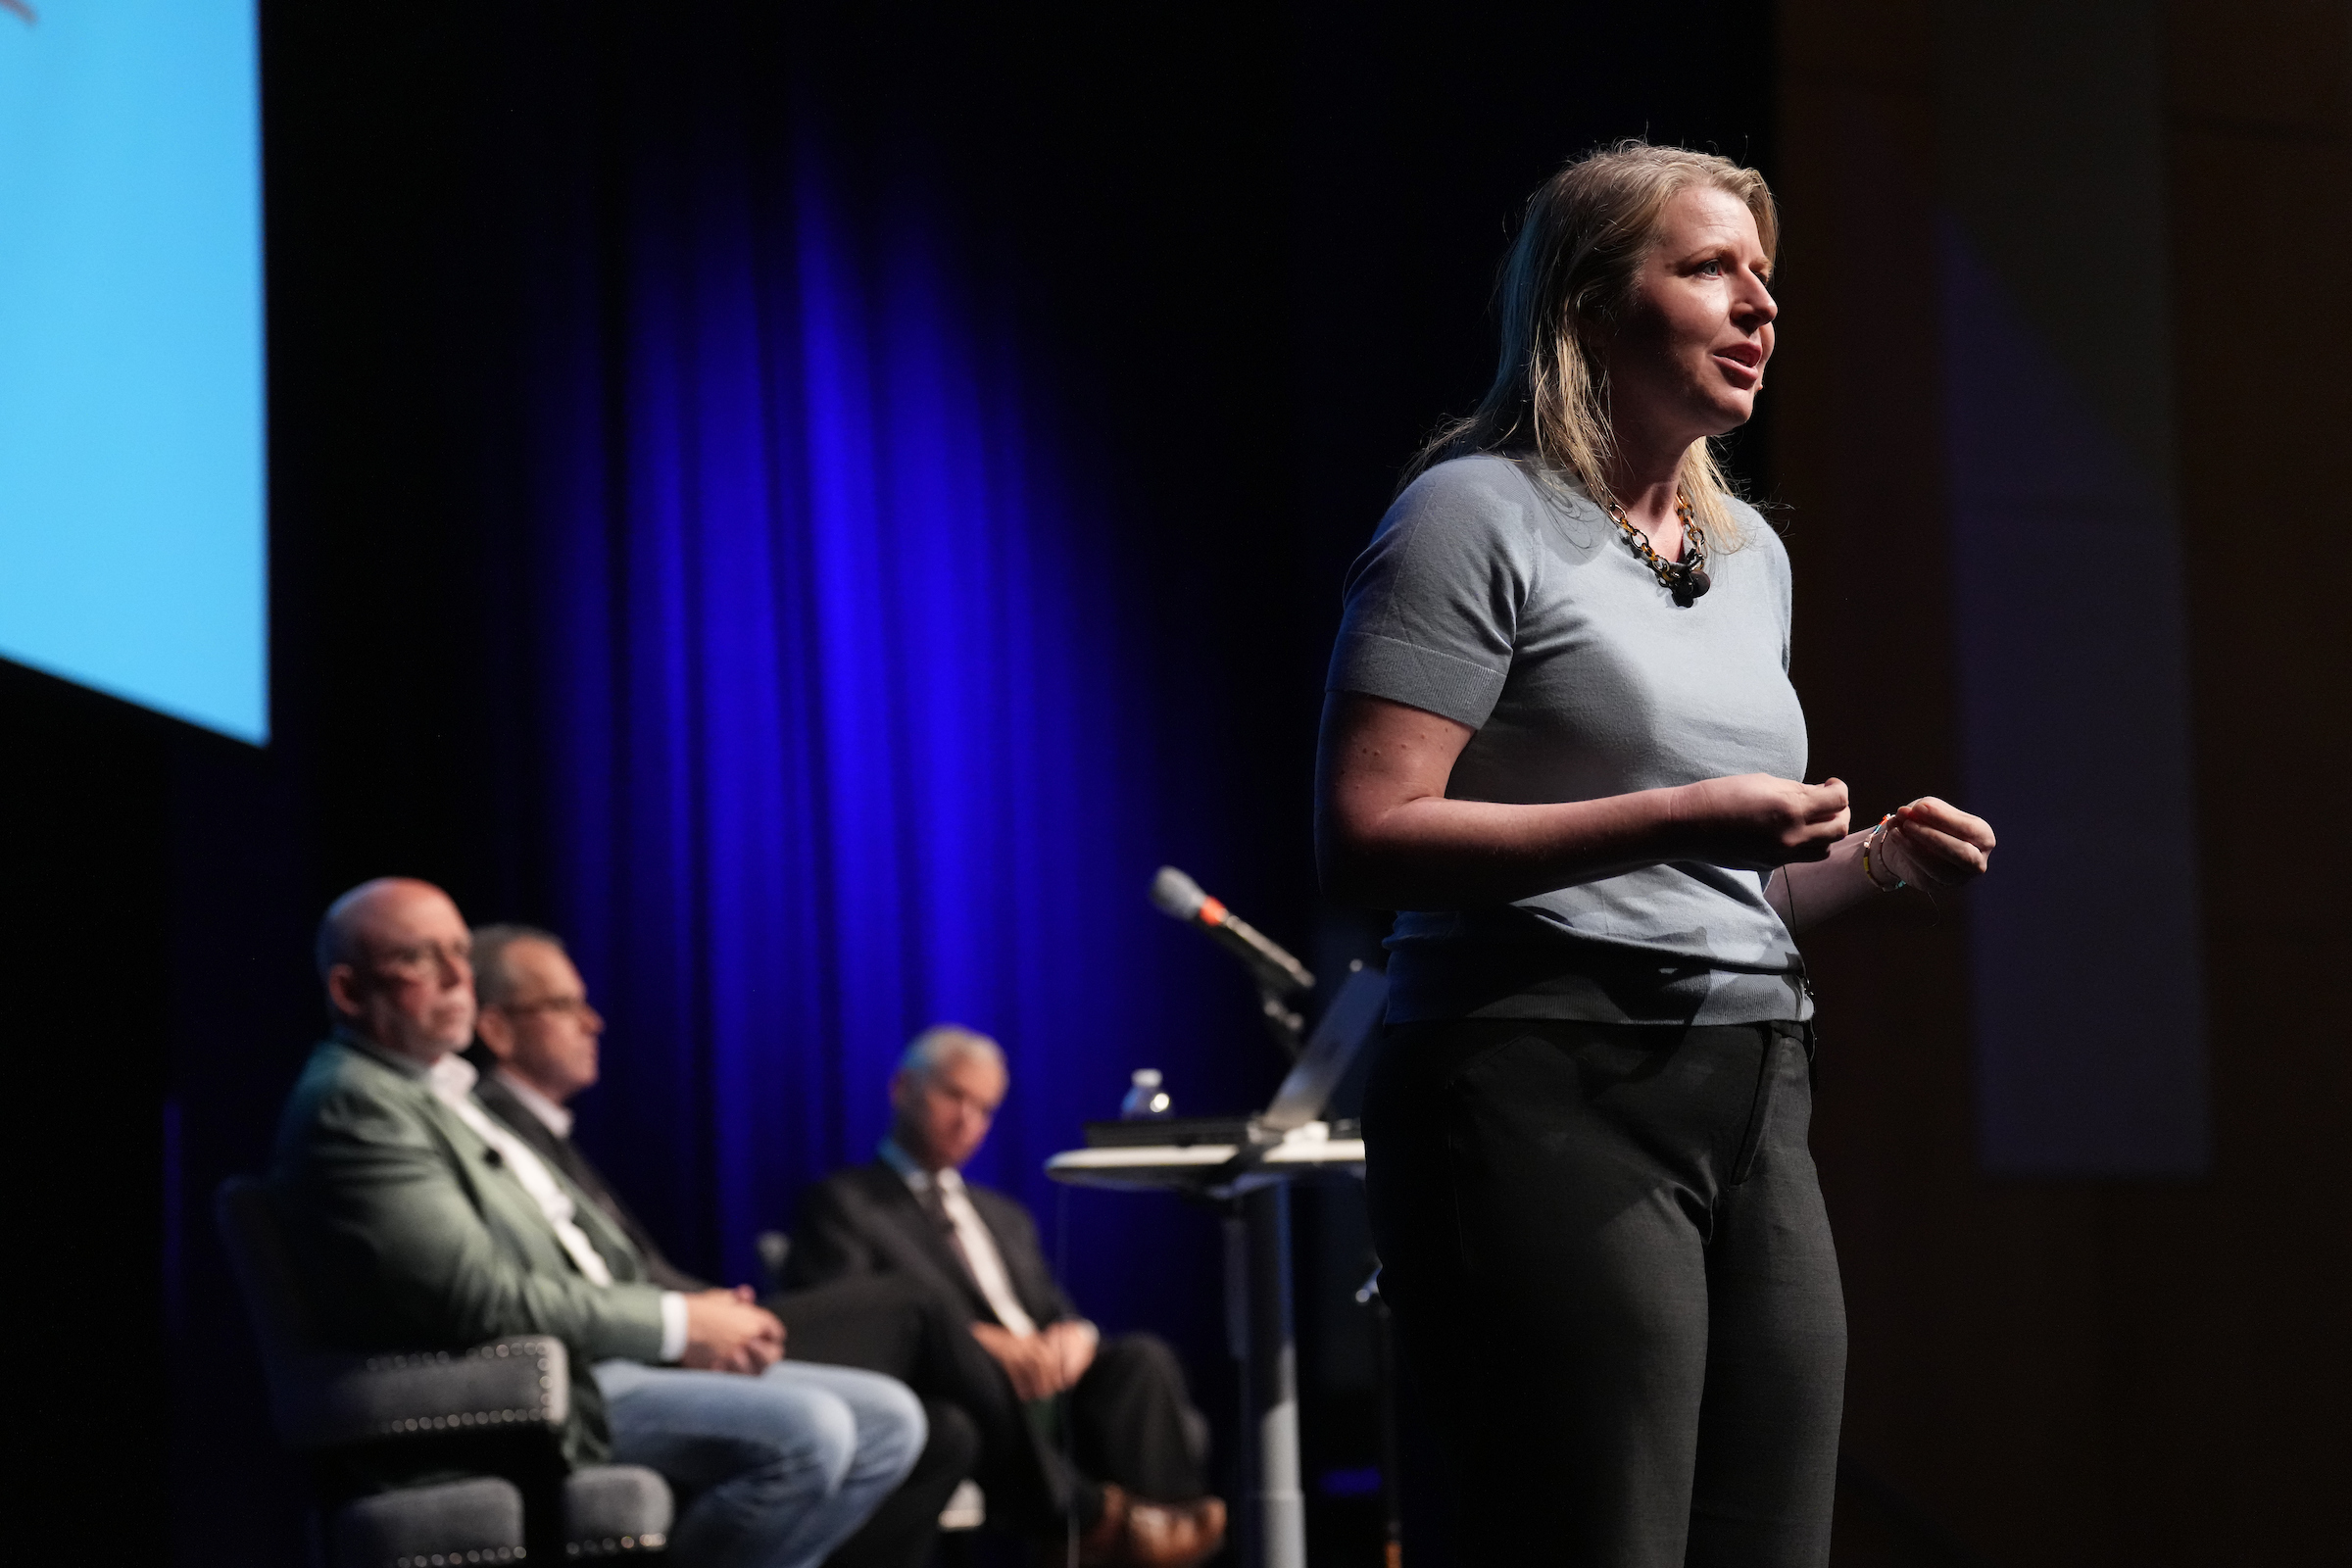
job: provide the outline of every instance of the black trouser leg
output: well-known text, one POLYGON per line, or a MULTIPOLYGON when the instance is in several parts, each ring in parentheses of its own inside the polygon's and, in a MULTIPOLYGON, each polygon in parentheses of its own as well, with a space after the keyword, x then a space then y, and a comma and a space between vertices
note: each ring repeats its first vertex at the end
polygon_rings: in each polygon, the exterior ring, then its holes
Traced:
POLYGON ((987 1496, 991 1522, 1023 1534, 1057 1538, 1074 1514, 1083 1528, 1101 1514, 1101 1490, 1076 1472, 1050 1433, 1041 1429, 1040 1414, 1019 1400, 1002 1368, 981 1350, 986 1366, 967 1369, 974 1388, 975 1409, 982 1433, 982 1456, 976 1478, 987 1496))
POLYGON ((1465 1562, 1614 1568, 1814 1568, 1826 1561, 1843 1371, 1844 1318, 1833 1249, 1805 1138, 1810 1101, 1808 1050, 1794 1026, 1650 1029, 1543 1020, 1484 1020, 1394 1030, 1375 1067, 1365 1108, 1371 1215, 1408 1368, 1446 1431, 1459 1553, 1465 1562))
POLYGON ((1207 1492, 1201 1466, 1193 1454, 1186 1416, 1190 1406, 1181 1364, 1172 1349, 1158 1337, 1138 1333, 1104 1339, 1086 1374, 1070 1392, 1069 1408, 1078 1469, 1100 1481, 1112 1482, 1143 1497, 1165 1501, 1190 1501, 1207 1492))
POLYGON ((1751 1564, 1819 1564, 1829 1561, 1848 1332, 1837 1259, 1807 1141, 1810 1107, 1809 1060, 1796 1041, 1785 1041, 1774 1063, 1774 1113, 1763 1119, 1753 1173, 1725 1195, 1707 1260, 1710 1304, 1706 1388, 1701 1409, 1687 1563, 1692 1568, 1744 1568, 1751 1564))
POLYGON ((939 1514, 961 1480, 975 1470, 982 1440, 973 1420, 930 1375, 940 1352, 939 1312, 925 1294, 897 1277, 876 1274, 769 1297, 765 1303, 787 1326, 787 1353, 796 1360, 859 1368, 899 1378, 923 1398, 930 1433, 913 1470, 866 1522, 826 1559, 831 1568, 920 1568, 929 1559, 939 1514))
POLYGON ((1002 1369, 971 1335, 968 1319, 947 1308, 931 1294, 894 1274, 853 1277, 812 1288, 771 1296, 764 1303, 787 1325, 787 1352, 799 1359, 858 1367, 897 1377, 927 1401, 943 1401, 959 1409, 975 1432, 979 1452, 971 1473, 986 1494, 992 1524, 1026 1533, 1054 1534, 1073 1510, 1087 1523, 1100 1507, 1094 1491, 1042 1442, 1002 1369))
POLYGON ((771 1295, 760 1303, 777 1315, 787 1329, 786 1353, 795 1360, 854 1367, 895 1377, 913 1386, 929 1355, 929 1301, 926 1295, 897 1276, 877 1274, 847 1278, 811 1288, 771 1295))
POLYGON ((1029 1535, 1057 1538, 1073 1513, 1084 1526, 1100 1512, 1100 1490, 1073 1471, 1067 1459, 1040 1427, 1036 1414, 1018 1398, 1006 1374, 971 1334, 968 1321, 942 1313, 943 1330, 917 1388, 921 1393, 937 1388, 970 1414, 978 1431, 981 1449, 974 1476, 986 1495, 990 1526, 1029 1535))
POLYGON ((929 1428, 925 1446, 913 1469, 859 1529, 825 1558, 826 1568, 923 1568, 931 1556, 939 1516, 961 1480, 970 1474, 979 1450, 979 1436, 970 1418, 956 1406, 928 1398, 923 1401, 929 1428))

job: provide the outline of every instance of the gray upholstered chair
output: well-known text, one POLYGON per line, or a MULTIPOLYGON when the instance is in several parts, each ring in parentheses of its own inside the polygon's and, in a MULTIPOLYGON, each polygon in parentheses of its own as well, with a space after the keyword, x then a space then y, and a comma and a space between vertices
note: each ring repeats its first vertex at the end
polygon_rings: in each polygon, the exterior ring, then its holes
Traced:
MULTIPOLYGON (((286 1445, 345 1481, 325 1484, 320 1540, 332 1568, 413 1568, 515 1562, 526 1557, 523 1492, 512 1475, 488 1474, 449 1479, 440 1471, 498 1467, 480 1462, 491 1451, 530 1455, 524 1469, 557 1474, 555 1438, 569 1413, 566 1348, 556 1339, 539 1335, 502 1339, 465 1350, 364 1355, 324 1350, 314 1333, 267 1187, 239 1177, 222 1185, 216 1203, 220 1229, 243 1292, 261 1350, 275 1428, 286 1445), (372 1469, 429 1477, 424 1483, 371 1491, 347 1479, 372 1469)), ((559 1478, 564 1552, 571 1560, 662 1551, 672 1520, 673 1500, 663 1478, 643 1466, 604 1465, 576 1469, 559 1478)))

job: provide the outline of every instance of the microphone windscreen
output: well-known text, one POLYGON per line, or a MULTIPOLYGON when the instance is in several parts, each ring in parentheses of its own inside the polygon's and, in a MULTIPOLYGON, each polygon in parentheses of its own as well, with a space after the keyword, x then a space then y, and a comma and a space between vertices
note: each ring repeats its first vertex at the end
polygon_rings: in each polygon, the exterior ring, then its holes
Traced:
POLYGON ((1189 921, 1194 919, 1207 901, 1205 893, 1191 877, 1171 866, 1161 866, 1155 875, 1150 889, 1151 900, 1162 911, 1179 920, 1189 921))

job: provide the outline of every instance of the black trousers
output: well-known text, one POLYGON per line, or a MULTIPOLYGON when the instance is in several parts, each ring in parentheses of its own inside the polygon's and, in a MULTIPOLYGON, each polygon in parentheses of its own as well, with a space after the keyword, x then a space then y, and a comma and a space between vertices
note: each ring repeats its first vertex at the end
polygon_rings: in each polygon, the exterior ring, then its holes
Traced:
POLYGON ((971 1416, 952 1398, 940 1396, 932 1369, 948 1344, 946 1323, 926 1295, 893 1276, 869 1276, 771 1297, 763 1303, 776 1312, 787 1328, 787 1353, 795 1359, 881 1372, 906 1383, 921 1397, 928 1423, 927 1441, 912 1470, 858 1530, 826 1558, 827 1568, 920 1568, 930 1560, 940 1513, 962 1479, 976 1471, 983 1440, 971 1416))
POLYGON ((1568 1564, 1591 1568, 1817 1568, 1828 1559, 1847 1339, 1838 1268, 1808 1141, 1811 1033, 1796 1024, 1694 1028, 1599 1025, 1561 1020, 1469 1020, 1392 1029, 1371 1076, 1364 1112, 1371 1219, 1410 1378, 1444 1429, 1457 1557, 1468 1566, 1568 1564))
POLYGON ((1172 1348, 1155 1335, 1133 1333, 1104 1338, 1090 1368, 1068 1395, 1067 1410, 1077 1470, 1097 1482, 1111 1482, 1146 1499, 1174 1502, 1192 1501, 1208 1491, 1182 1367, 1172 1348))
POLYGON ((1105 1337, 1090 1369, 1054 1412, 1034 1411, 1020 1402, 1004 1371, 970 1334, 970 1317, 895 1274, 860 1276, 767 1298, 787 1327, 789 1352, 797 1358, 884 1372, 909 1385, 931 1412, 933 1438, 915 1473, 829 1561, 833 1568, 883 1568, 905 1536, 904 1524, 928 1505, 933 1520, 959 1477, 970 1473, 987 1495, 992 1523, 1025 1533, 1053 1537, 1074 1516, 1083 1527, 1100 1515, 1100 1482, 1113 1482, 1151 1500, 1190 1501, 1207 1491, 1180 1360, 1164 1342, 1147 1333, 1105 1337), (922 1481, 937 1468, 946 1482, 935 1504, 922 1481), (945 1476, 945 1460, 962 1453, 964 1467, 945 1476), (949 1440, 939 1468, 931 1461, 945 1435, 949 1440))
POLYGON ((1103 1483, 1114 1483, 1136 1495, 1155 1501, 1190 1501, 1206 1494, 1207 1483, 1192 1430, 1200 1419, 1192 1413, 1180 1361, 1165 1342, 1148 1333, 1104 1337, 1088 1371, 1061 1399, 1024 1405, 993 1359, 973 1372, 960 1395, 981 1432, 981 1457, 975 1475, 989 1500, 992 1522, 1041 1538, 1056 1538, 1072 1520, 1083 1530, 1101 1516, 1103 1483))

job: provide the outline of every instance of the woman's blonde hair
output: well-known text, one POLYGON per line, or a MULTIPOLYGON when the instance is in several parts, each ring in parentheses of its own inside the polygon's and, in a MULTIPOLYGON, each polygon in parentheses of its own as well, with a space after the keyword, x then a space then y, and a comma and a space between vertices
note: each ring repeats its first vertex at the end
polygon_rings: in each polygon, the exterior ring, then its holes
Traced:
MULTIPOLYGON (((1721 157, 1629 140, 1566 165, 1533 194, 1497 285, 1501 350, 1494 379, 1474 412, 1438 429, 1405 471, 1406 483, 1438 461, 1484 452, 1531 452, 1545 477, 1574 476, 1604 509, 1614 500, 1606 487, 1613 443, 1606 373, 1597 339, 1625 312, 1666 208, 1679 193, 1694 185, 1723 190, 1749 210, 1768 260, 1777 253, 1778 212, 1762 174, 1721 157)), ((1741 533, 1729 503, 1734 491, 1709 441, 1697 441, 1682 460, 1681 485, 1711 549, 1735 549, 1741 533)))

